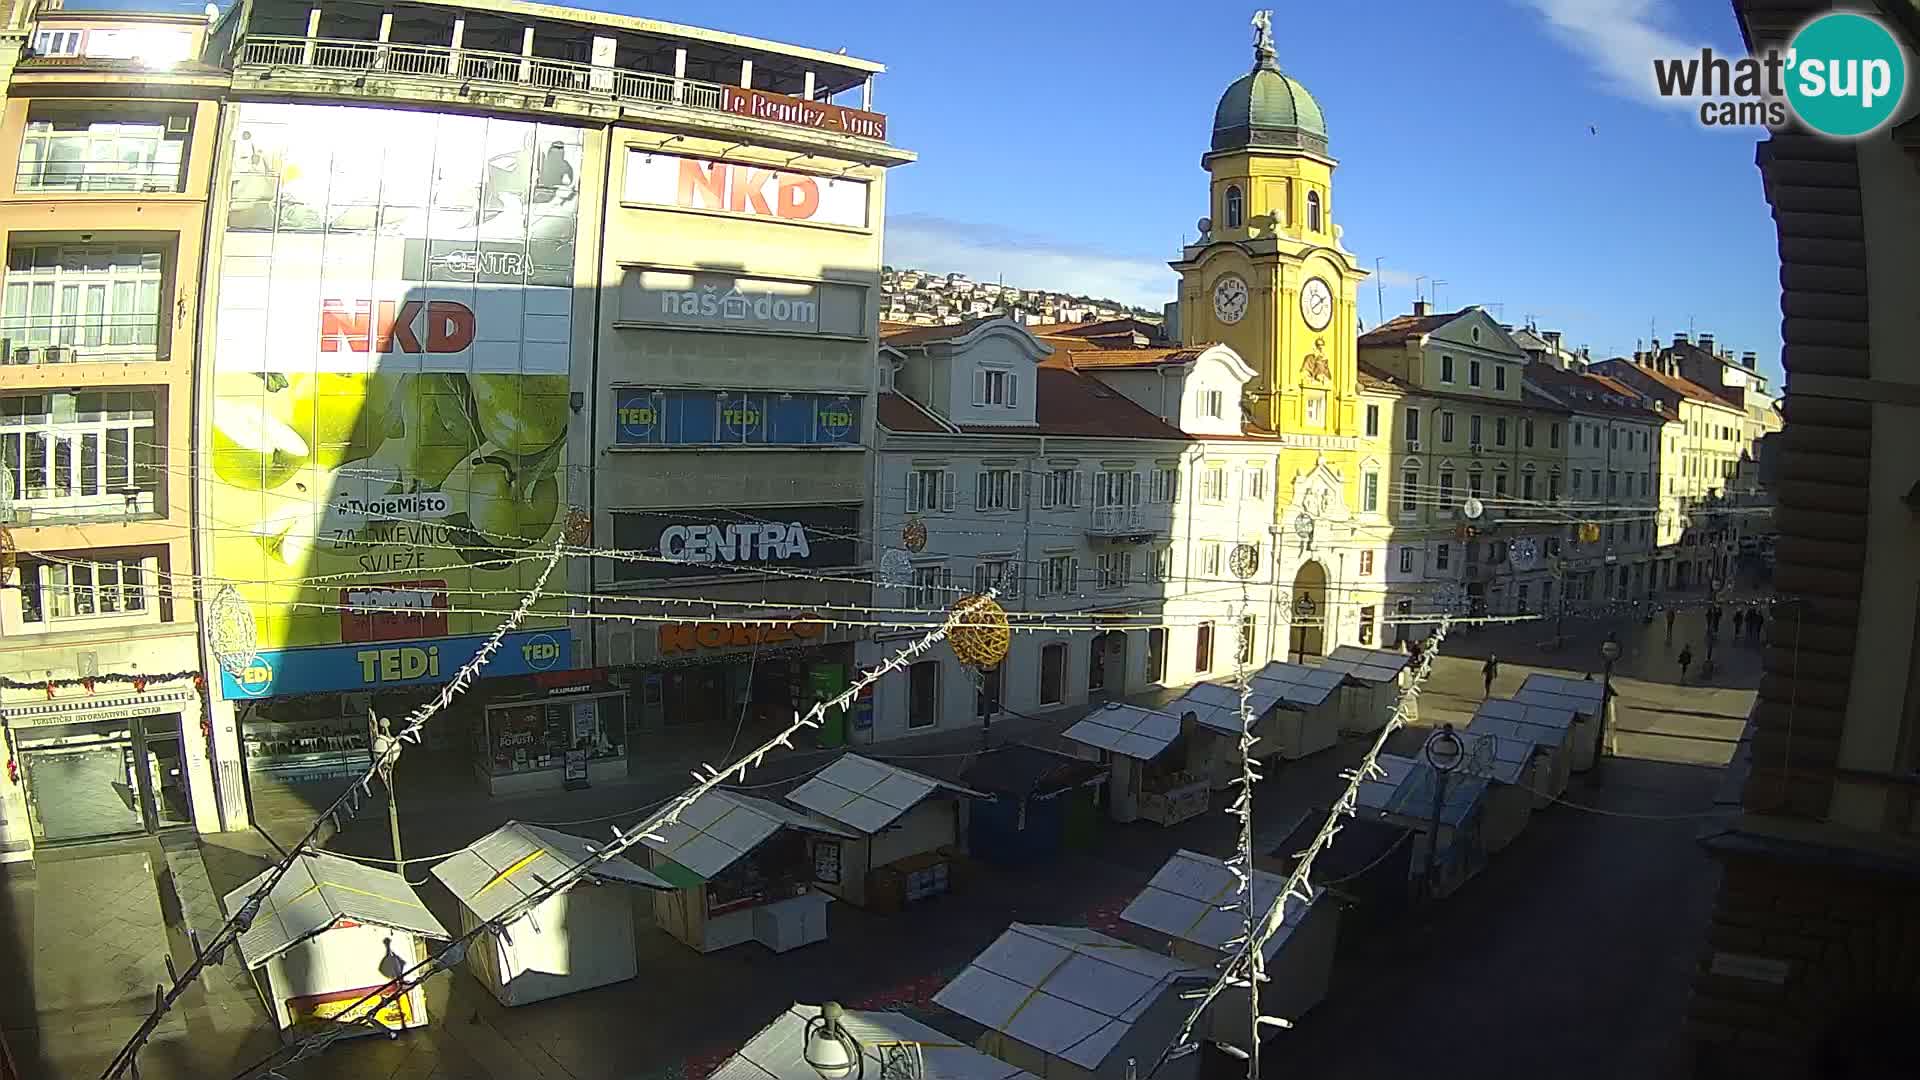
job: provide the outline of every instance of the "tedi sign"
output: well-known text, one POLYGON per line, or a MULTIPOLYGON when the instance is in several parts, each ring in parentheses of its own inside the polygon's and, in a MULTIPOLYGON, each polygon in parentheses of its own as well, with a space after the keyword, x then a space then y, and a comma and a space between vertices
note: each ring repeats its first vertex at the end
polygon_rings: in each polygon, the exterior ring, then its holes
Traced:
POLYGON ((780 562, 810 558, 811 552, 805 527, 799 523, 766 522, 719 525, 670 526, 661 532, 659 548, 662 556, 672 560, 691 563, 780 562))

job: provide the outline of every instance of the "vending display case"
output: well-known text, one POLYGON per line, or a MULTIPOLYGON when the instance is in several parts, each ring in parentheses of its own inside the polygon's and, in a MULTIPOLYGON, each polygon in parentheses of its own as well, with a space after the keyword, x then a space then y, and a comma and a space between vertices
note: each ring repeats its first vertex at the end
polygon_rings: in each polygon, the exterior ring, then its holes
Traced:
POLYGON ((615 781, 626 777, 627 693, 623 691, 572 694, 496 702, 487 707, 483 721, 472 733, 475 771, 495 795, 564 787, 568 783, 565 770, 568 751, 575 751, 576 764, 584 754, 587 783, 615 781))

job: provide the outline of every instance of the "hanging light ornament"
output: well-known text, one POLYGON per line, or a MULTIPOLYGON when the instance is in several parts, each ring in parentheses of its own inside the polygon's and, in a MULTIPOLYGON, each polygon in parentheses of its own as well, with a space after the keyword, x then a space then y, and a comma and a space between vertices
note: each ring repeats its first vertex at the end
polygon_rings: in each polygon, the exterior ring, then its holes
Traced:
POLYGON ((1229 558, 1229 568, 1235 577, 1244 580, 1250 579, 1258 572, 1259 550, 1257 545, 1241 543, 1234 545, 1229 558))
POLYGON ((1007 655, 1010 643, 1010 629, 1005 611, 994 599, 983 594, 971 594, 956 601, 951 609, 957 623, 947 636, 953 650, 962 663, 977 669, 991 668, 1001 663, 1007 655))
POLYGON ((928 542, 928 528, 920 518, 908 518, 902 530, 902 542, 909 553, 917 554, 925 550, 928 542))
POLYGON ((206 620, 210 643, 220 667, 238 679, 256 662, 258 641, 257 628, 250 606, 231 583, 223 586, 208 606, 206 620))
POLYGON ((564 540, 571 547, 585 547, 591 543, 593 532, 592 516, 585 510, 578 507, 574 507, 569 510, 564 527, 564 540))
POLYGON ((911 558, 905 550, 890 548, 882 553, 878 566, 878 575, 882 586, 903 587, 911 585, 913 569, 911 558))

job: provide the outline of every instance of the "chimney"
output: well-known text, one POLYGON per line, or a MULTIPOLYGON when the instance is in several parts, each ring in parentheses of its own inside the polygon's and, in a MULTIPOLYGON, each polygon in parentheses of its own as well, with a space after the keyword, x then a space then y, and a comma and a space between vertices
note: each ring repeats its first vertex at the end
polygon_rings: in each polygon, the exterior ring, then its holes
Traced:
POLYGON ((1557 352, 1560 348, 1562 335, 1560 331, 1544 331, 1541 335, 1551 349, 1557 352))
POLYGON ((1749 369, 1755 369, 1757 366, 1757 353, 1753 351, 1748 351, 1741 354, 1741 365, 1749 369))
POLYGON ((1422 317, 1427 316, 1430 312, 1430 305, 1428 301, 1421 299, 1415 299, 1413 306, 1413 315, 1416 317, 1422 317))
POLYGON ((1712 334, 1708 333, 1701 333, 1698 338, 1698 347, 1710 354, 1714 354, 1714 339, 1712 334))
POLYGON ((1673 345, 1677 347, 1688 343, 1689 339, 1688 334, 1681 332, 1676 332, 1673 338, 1673 345))

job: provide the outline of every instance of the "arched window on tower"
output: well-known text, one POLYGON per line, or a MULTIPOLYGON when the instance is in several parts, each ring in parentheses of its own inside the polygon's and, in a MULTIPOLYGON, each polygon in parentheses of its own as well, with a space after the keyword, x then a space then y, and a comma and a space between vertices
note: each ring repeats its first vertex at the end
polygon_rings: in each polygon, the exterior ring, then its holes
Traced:
POLYGON ((1322 230, 1322 208, 1320 196, 1317 191, 1308 191, 1306 198, 1306 206, 1307 226, 1309 231, 1317 232, 1322 230))
POLYGON ((1224 196, 1224 219, 1227 228, 1236 229, 1242 227, 1244 218, 1244 201, 1241 188, 1236 185, 1231 185, 1226 188, 1224 196))

